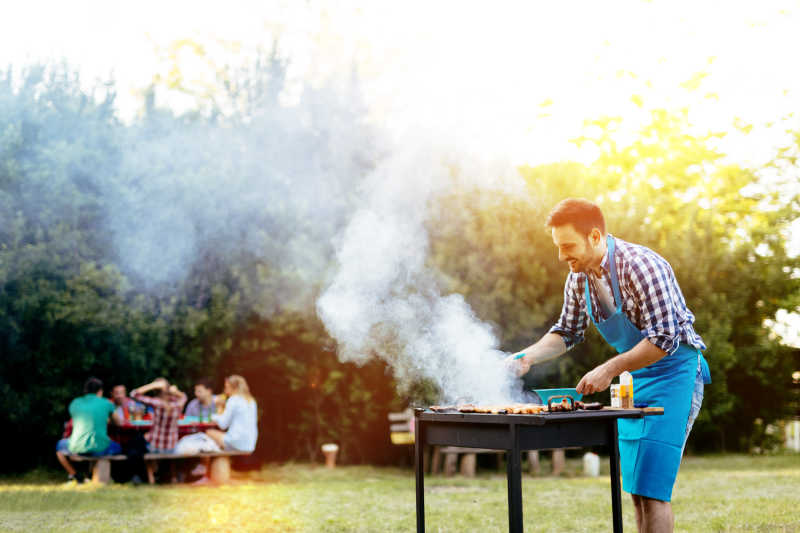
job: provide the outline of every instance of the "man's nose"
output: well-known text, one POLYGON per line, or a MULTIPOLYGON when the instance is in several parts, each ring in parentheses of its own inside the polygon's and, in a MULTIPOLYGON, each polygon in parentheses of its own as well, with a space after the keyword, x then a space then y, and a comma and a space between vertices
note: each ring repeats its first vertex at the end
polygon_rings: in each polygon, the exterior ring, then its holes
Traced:
POLYGON ((558 257, 559 261, 566 261, 565 256, 561 250, 559 250, 558 253, 558 257))

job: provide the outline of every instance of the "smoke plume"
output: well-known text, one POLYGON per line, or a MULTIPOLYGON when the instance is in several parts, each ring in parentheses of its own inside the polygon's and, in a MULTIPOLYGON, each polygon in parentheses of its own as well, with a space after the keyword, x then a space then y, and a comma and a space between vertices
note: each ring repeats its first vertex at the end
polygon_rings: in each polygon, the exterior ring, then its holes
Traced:
POLYGON ((481 322, 460 294, 443 294, 427 261, 429 242, 426 225, 432 223, 429 205, 438 195, 471 188, 501 189, 514 182, 515 174, 508 165, 480 160, 459 149, 403 138, 367 177, 362 189, 361 204, 348 223, 336 253, 337 271, 317 303, 318 313, 332 336, 337 339, 341 360, 362 363, 374 355, 389 362, 401 387, 425 377, 437 385, 443 401, 511 401, 520 387, 502 363, 505 354, 498 349, 498 342, 489 325, 481 322))
MULTIPOLYGON (((108 201, 107 218, 113 237, 115 259, 138 289, 163 295, 180 288, 186 280, 211 279, 234 272, 244 300, 239 302, 243 310, 267 318, 280 308, 313 312, 313 301, 332 261, 334 237, 343 229, 355 200, 355 190, 376 159, 378 136, 364 121, 364 113, 357 86, 305 88, 299 101, 287 106, 279 103, 284 64, 274 62, 268 70, 253 69, 241 83, 248 92, 229 95, 241 108, 218 120, 183 118, 155 109, 127 130, 115 179, 105 184, 108 201)), ((208 293, 201 288, 181 287, 184 292, 208 293)))

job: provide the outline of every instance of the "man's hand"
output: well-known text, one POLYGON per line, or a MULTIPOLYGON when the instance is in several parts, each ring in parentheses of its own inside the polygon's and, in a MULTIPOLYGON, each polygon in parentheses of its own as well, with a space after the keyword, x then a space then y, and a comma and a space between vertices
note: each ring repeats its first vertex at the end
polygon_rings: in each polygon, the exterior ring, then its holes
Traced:
POLYGON ((526 354, 519 358, 520 354, 516 353, 510 355, 505 358, 504 363, 509 370, 515 372, 516 377, 519 377, 525 374, 530 370, 532 363, 526 354))
POLYGON ((584 375, 576 387, 577 392, 586 395, 606 390, 610 386, 611 382, 615 376, 608 363, 603 363, 584 375))

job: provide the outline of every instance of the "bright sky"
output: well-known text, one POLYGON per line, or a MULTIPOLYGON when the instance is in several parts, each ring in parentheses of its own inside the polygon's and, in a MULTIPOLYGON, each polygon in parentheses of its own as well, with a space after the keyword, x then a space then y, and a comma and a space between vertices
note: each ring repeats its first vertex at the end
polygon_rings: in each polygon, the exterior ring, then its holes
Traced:
POLYGON ((292 57, 295 77, 318 80, 349 70, 356 61, 371 109, 401 127, 464 128, 471 132, 486 131, 485 138, 518 161, 537 162, 568 158, 586 159, 566 141, 579 133, 583 120, 603 114, 623 115, 634 125, 650 108, 688 106, 697 130, 728 129, 737 117, 758 127, 746 140, 730 139, 727 149, 740 162, 759 162, 768 158, 781 138, 778 127, 768 131, 760 126, 783 118, 800 105, 800 69, 794 68, 794 51, 800 49, 800 1, 752 2, 712 2, 682 1, 572 2, 361 2, 232 1, 224 3, 175 0, 124 2, 77 0, 66 2, 33 0, 5 8, 0 24, 0 64, 64 56, 90 77, 114 75, 120 84, 122 113, 130 113, 140 105, 140 92, 164 66, 155 51, 185 37, 212 44, 221 40, 243 43, 245 50, 258 45, 269 47, 277 36, 282 53, 292 57), (631 102, 632 94, 643 97, 642 109, 631 102))
MULTIPOLYGON (((216 61, 240 62, 248 50, 277 42, 281 53, 292 58, 291 76, 300 81, 320 82, 348 73, 356 64, 373 118, 399 132, 423 130, 429 135, 458 138, 459 143, 508 156, 515 162, 532 164, 565 159, 588 161, 594 154, 580 151, 567 141, 579 134, 584 120, 604 115, 624 115, 630 134, 652 108, 687 106, 696 131, 729 130, 722 147, 733 161, 755 165, 768 160, 785 139, 785 127, 800 128, 800 115, 789 116, 800 108, 800 70, 796 66, 796 51, 800 49, 800 0, 711 2, 671 0, 602 2, 365 1, 361 2, 272 0, 209 2, 183 0, 120 2, 73 0, 69 2, 33 0, 5 6, 0 23, 0 65, 64 57, 89 79, 113 74, 118 83, 120 114, 130 116, 141 106, 142 90, 165 65, 156 52, 185 37, 209 45, 209 53, 216 61), (749 135, 738 134, 731 125, 738 119, 755 126, 749 135), (218 43, 241 43, 239 56, 218 43), (631 101, 634 95, 642 98, 641 108, 631 101)), ((200 81, 209 74, 203 63, 186 58, 184 70, 200 81)), ((790 238, 794 250, 800 250, 800 223, 790 238)), ((174 96, 169 102, 177 108, 187 103, 174 96)))

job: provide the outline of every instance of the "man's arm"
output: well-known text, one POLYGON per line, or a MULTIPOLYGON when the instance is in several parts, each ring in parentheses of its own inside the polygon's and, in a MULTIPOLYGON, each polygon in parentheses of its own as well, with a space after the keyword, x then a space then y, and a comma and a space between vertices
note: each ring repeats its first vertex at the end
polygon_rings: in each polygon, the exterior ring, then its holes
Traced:
MULTIPOLYGON (((150 383, 139 387, 131 391, 131 397, 139 397, 148 392, 155 389, 163 389, 168 386, 168 382, 163 378, 158 378, 150 383)), ((139 401, 142 401, 138 398, 135 398, 139 401)))
POLYGON ((566 279, 564 291, 564 300, 560 317, 547 334, 534 344, 523 350, 506 358, 506 364, 511 368, 515 369, 518 376, 527 373, 532 365, 544 362, 560 356, 577 343, 582 342, 588 319, 586 315, 586 307, 581 297, 580 284, 576 275, 570 274, 566 279), (525 354, 522 358, 516 359, 521 353, 525 354))
POLYGON ((115 408, 112 412, 111 417, 112 421, 115 425, 120 426, 124 425, 125 422, 123 417, 119 411, 119 410, 115 408))
POLYGON ((163 378, 158 378, 150 383, 136 388, 131 391, 131 397, 138 402, 146 405, 155 407, 163 405, 161 399, 157 398, 152 398, 145 395, 149 391, 157 389, 163 389, 168 386, 168 382, 163 378))
POLYGON ((577 391, 582 394, 590 394, 606 390, 613 379, 624 371, 633 371, 647 366, 659 360, 665 356, 666 352, 656 346, 645 337, 630 350, 614 357, 585 374, 576 387, 577 391))
POLYGON ((176 385, 170 385, 169 391, 172 396, 172 401, 179 409, 183 409, 184 406, 187 400, 187 395, 183 392, 178 389, 176 385))
POLYGON ((514 368, 518 376, 527 373, 532 365, 541 363, 555 358, 561 355, 567 351, 567 347, 562 336, 556 333, 547 333, 537 342, 521 351, 525 355, 518 360, 519 353, 510 355, 506 358, 506 362, 510 367, 514 368))

